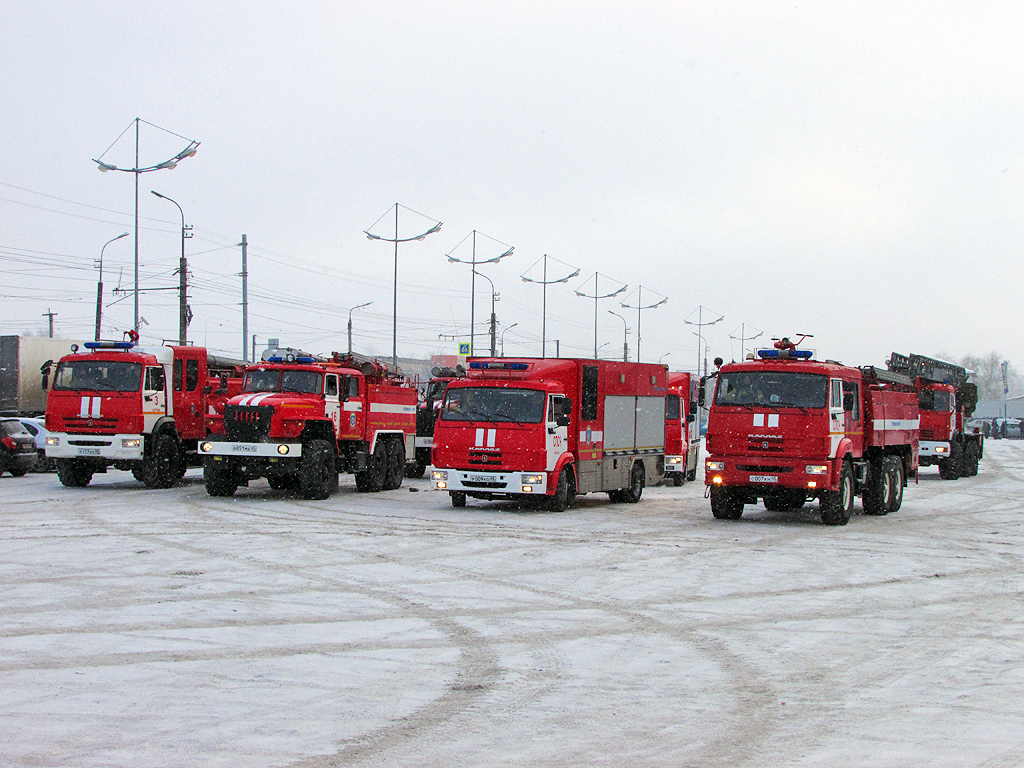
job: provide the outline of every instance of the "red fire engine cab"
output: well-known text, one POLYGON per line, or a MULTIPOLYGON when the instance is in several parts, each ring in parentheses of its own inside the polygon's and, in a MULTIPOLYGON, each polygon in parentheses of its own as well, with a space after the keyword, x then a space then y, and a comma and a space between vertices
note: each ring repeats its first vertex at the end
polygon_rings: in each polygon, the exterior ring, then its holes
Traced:
POLYGON ((310 355, 295 349, 265 351, 263 361, 246 369, 242 392, 225 404, 223 421, 225 434, 200 443, 206 489, 211 496, 229 496, 251 480, 266 477, 273 490, 295 490, 306 499, 325 499, 338 487, 338 471, 354 473, 358 491, 378 491, 399 488, 404 475, 407 455, 412 455, 415 443, 416 389, 397 372, 391 372, 384 364, 360 356, 335 354, 329 358, 310 355))
POLYGON ((918 398, 910 377, 872 367, 858 368, 814 360, 809 350, 778 348, 758 351, 758 359, 724 365, 717 374, 708 420, 705 473, 714 518, 739 520, 744 506, 762 500, 769 511, 796 510, 811 498, 819 499, 822 521, 829 525, 845 525, 851 517, 855 495, 862 494, 865 513, 883 515, 900 508, 907 477, 916 476, 919 452, 918 398))
POLYGON ((646 484, 660 482, 664 473, 666 369, 663 365, 576 359, 478 358, 468 360, 467 378, 449 382, 434 432, 433 479, 435 488, 449 491, 453 506, 465 507, 467 496, 484 499, 509 498, 528 504, 546 502, 551 509, 559 511, 571 504, 578 493, 607 492, 613 501, 638 502, 646 484))
POLYGON ((668 393, 666 399, 665 424, 665 481, 671 481, 678 487, 685 482, 695 480, 699 457, 700 436, 699 427, 695 422, 699 381, 698 377, 689 373, 672 372, 668 373, 668 393))
POLYGON ((240 376, 244 362, 214 357, 203 347, 165 346, 149 351, 137 348, 132 340, 85 342, 86 351, 65 356, 56 364, 46 409, 47 456, 56 460, 58 477, 65 486, 80 487, 88 485, 95 473, 105 473, 108 467, 130 471, 149 488, 168 488, 191 466, 198 466, 197 443, 208 436, 207 418, 222 408, 233 382, 240 376))

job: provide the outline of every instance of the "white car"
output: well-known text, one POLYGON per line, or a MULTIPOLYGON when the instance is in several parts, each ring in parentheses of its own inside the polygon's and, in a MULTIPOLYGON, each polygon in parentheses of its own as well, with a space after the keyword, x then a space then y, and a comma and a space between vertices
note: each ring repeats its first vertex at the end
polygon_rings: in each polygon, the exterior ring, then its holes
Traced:
POLYGON ((34 438, 38 457, 33 471, 38 472, 45 472, 54 471, 56 467, 54 460, 47 457, 45 452, 46 438, 50 433, 45 427, 43 419, 23 417, 19 417, 19 420, 25 428, 34 438))

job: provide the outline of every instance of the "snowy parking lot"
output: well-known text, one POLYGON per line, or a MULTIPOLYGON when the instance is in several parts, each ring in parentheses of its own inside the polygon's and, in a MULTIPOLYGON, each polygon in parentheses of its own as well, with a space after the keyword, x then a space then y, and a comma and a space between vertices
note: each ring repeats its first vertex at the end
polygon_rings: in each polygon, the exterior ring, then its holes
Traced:
POLYGON ((793 514, 748 507, 739 522, 712 520, 702 484, 649 488, 636 506, 588 496, 560 515, 476 501, 459 510, 421 479, 379 494, 358 494, 350 476, 326 502, 300 501, 257 482, 230 499, 207 497, 198 469, 173 489, 147 491, 127 473, 111 471, 83 489, 64 488, 53 474, 1 478, 0 764, 14 766, 830 766, 1024 766, 1024 525, 1024 441, 989 441, 978 477, 942 482, 935 468, 924 468, 898 512, 882 518, 856 514, 846 527, 823 526, 814 503, 793 514))

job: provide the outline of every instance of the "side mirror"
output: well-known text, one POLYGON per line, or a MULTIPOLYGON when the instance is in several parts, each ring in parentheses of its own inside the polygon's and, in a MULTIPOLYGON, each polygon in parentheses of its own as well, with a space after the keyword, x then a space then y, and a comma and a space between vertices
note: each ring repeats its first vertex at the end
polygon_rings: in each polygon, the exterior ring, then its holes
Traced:
POLYGON ((571 418, 568 414, 559 415, 556 419, 556 425, 560 427, 569 427, 571 422, 571 418))
POLYGON ((211 385, 210 384, 206 384, 203 388, 202 390, 202 394, 206 395, 210 395, 211 394, 213 390, 211 385))
POLYGON ((687 423, 693 423, 695 420, 695 414, 691 412, 687 414, 686 419, 687 423))
POLYGON ((40 372, 42 376, 41 383, 41 388, 45 392, 48 388, 49 377, 53 360, 51 359, 45 362, 40 368, 40 372))
POLYGON ((707 381, 707 377, 701 377, 699 384, 697 400, 697 405, 700 407, 704 407, 705 403, 706 385, 707 381))

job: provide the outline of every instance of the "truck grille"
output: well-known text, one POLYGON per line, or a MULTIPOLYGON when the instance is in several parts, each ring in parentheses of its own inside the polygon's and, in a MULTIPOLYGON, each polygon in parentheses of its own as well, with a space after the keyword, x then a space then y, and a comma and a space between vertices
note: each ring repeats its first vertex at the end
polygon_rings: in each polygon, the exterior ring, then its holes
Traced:
POLYGON ((470 450, 468 456, 468 464, 475 466, 501 467, 502 462, 502 454, 499 452, 481 452, 470 450))
POLYGON ((748 450, 758 452, 783 452, 785 439, 780 436, 748 436, 748 450))
POLYGON ((117 419, 65 417, 64 424, 65 431, 70 433, 87 432, 116 432, 118 427, 117 419))
POLYGON ((273 412, 273 406, 250 406, 226 405, 224 418, 226 438, 232 441, 248 442, 257 441, 269 437, 271 423, 273 412))
POLYGON ((767 465, 737 465, 737 470, 742 472, 757 473, 784 474, 794 471, 791 466, 767 465))
POLYGON ((920 439, 927 440, 939 440, 943 439, 943 435, 939 434, 945 430, 943 430, 932 428, 920 428, 920 439))

